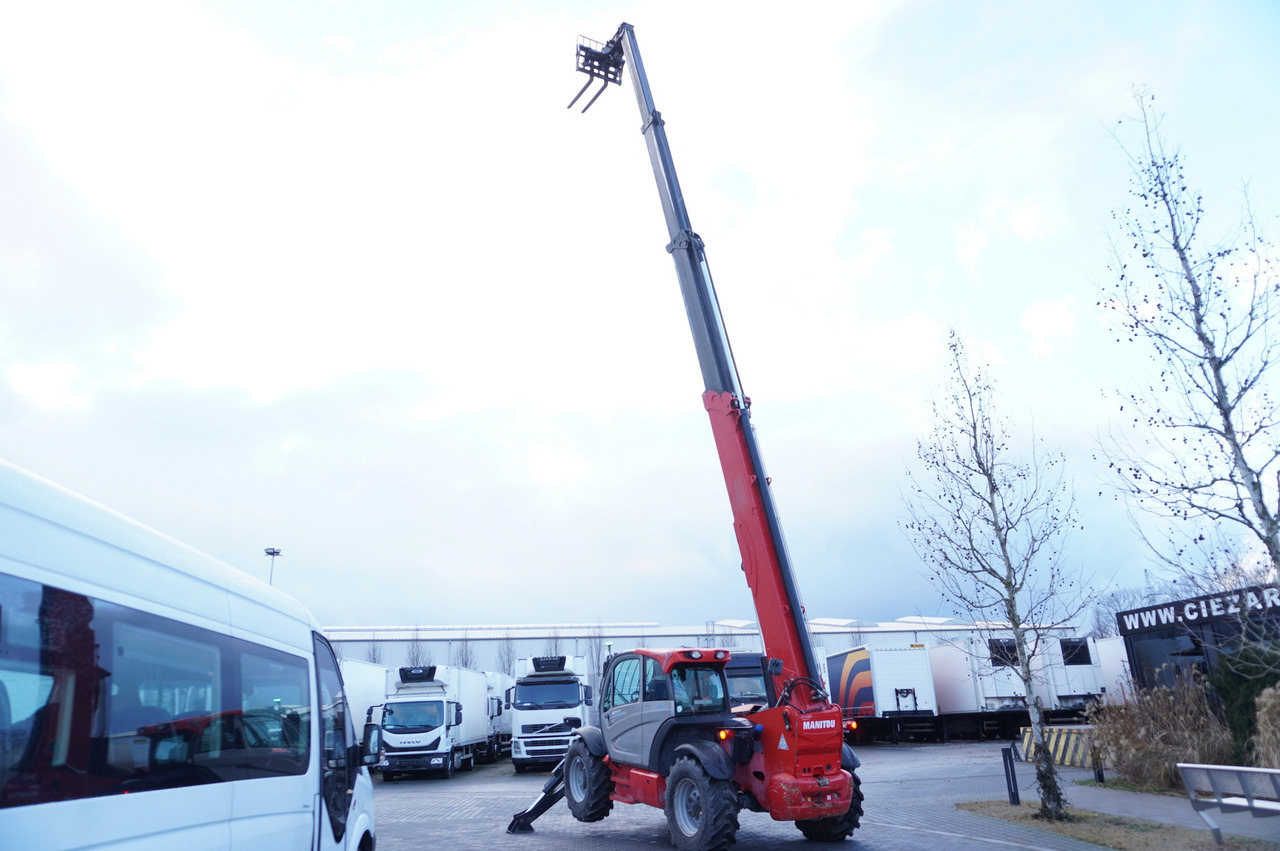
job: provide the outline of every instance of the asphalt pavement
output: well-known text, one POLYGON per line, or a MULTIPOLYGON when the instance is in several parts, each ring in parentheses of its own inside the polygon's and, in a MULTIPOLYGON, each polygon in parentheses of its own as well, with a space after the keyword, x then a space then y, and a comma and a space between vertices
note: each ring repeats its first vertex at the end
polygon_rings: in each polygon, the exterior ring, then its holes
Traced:
MULTIPOLYGON (((872 745, 857 749, 864 766, 858 771, 866 798, 863 823, 850 840, 835 846, 819 846, 804 839, 792 823, 772 821, 766 814, 741 812, 736 851, 772 851, 829 847, 860 851, 934 848, 964 851, 1023 849, 1071 851, 1101 847, 955 809, 957 802, 1008 799, 1000 742, 954 742, 945 744, 872 745)), ((575 821, 562 801, 535 822, 533 834, 510 835, 504 832, 513 815, 531 804, 550 775, 542 773, 515 774, 508 760, 456 774, 452 780, 429 776, 375 784, 379 851, 420 851, 437 848, 518 851, 671 848, 664 812, 644 805, 617 805, 606 819, 589 825, 575 821)), ((1139 817, 1201 831, 1211 843, 1211 834, 1185 798, 1076 786, 1071 780, 1093 777, 1091 771, 1063 768, 1069 804, 1089 810, 1139 817)), ((1225 833, 1280 842, 1280 818, 1260 819, 1241 814, 1216 818, 1225 833)), ((1036 801, 1032 766, 1019 762, 1014 766, 1022 800, 1036 801)))

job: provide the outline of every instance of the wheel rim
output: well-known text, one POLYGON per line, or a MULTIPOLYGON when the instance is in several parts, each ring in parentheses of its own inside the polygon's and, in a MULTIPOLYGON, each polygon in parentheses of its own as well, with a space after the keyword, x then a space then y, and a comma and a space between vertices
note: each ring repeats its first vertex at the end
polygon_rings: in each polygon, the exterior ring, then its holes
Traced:
POLYGON ((701 794, 698 785, 689 779, 681 779, 677 784, 673 800, 677 825, 682 833, 687 836, 692 836, 696 834, 701 826, 702 814, 701 794))
POLYGON ((569 762, 567 780, 570 794, 575 801, 583 801, 586 796, 586 772, 584 761, 581 757, 576 757, 569 762))

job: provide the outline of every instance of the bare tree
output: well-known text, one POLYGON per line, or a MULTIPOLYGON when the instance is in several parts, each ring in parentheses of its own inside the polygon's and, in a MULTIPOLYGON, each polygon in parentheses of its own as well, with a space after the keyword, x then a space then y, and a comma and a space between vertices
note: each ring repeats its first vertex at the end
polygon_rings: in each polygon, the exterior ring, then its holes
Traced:
POLYGON ((592 683, 596 682, 601 673, 604 654, 605 630, 599 622, 588 632, 587 641, 587 657, 592 683))
POLYGON ((406 656, 406 666, 413 667, 428 666, 433 664, 433 655, 430 649, 422 639, 419 629, 415 627, 408 645, 406 656))
POLYGON ((1047 627, 1055 627, 1080 614, 1086 604, 1078 582, 1062 565, 1060 544, 1075 522, 1074 497, 1064 478, 1062 454, 1041 454, 1033 447, 1026 461, 1011 458, 1007 425, 996 415, 994 387, 985 369, 971 369, 963 345, 953 329, 950 340, 949 389, 933 402, 934 427, 929 437, 916 444, 922 473, 908 472, 907 515, 902 524, 918 555, 927 565, 933 582, 960 614, 978 622, 999 622, 1013 636, 1008 661, 1014 666, 1026 694, 1035 743, 1034 758, 1043 818, 1058 820, 1067 818, 1060 779, 1044 734, 1043 700, 1031 665, 1047 627))
POLYGON ((1121 490, 1137 509, 1162 521, 1143 536, 1157 557, 1205 594, 1273 577, 1280 562, 1280 485, 1276 470, 1280 449, 1280 422, 1270 388, 1279 342, 1272 324, 1280 307, 1280 281, 1269 244, 1258 232, 1246 195, 1238 231, 1226 241, 1209 244, 1201 232, 1205 221, 1204 197, 1188 184, 1183 153, 1167 145, 1151 96, 1137 92, 1139 115, 1126 121, 1138 128, 1138 144, 1125 150, 1132 170, 1131 189, 1135 206, 1112 214, 1122 232, 1113 249, 1115 281, 1104 288, 1102 305, 1115 312, 1126 341, 1145 344, 1157 368, 1150 382, 1119 395, 1131 429, 1109 435, 1103 448, 1121 490))
POLYGON ((468 630, 464 629, 463 633, 453 653, 453 664, 458 667, 472 669, 476 669, 477 658, 475 649, 470 640, 468 630))
POLYGON ((514 639, 510 632, 505 632, 500 640, 497 651, 497 660, 500 671, 505 674, 514 676, 516 659, 515 644, 514 639))
POLYGON ((368 662, 375 664, 381 664, 383 660, 383 649, 381 644, 377 640, 372 640, 367 644, 365 657, 368 662))
POLYGON ((555 656, 560 655, 562 643, 562 640, 558 628, 553 628, 551 633, 546 639, 544 643, 544 656, 555 656))
POLYGON ((1089 635, 1096 639, 1116 636, 1119 631, 1116 617, 1119 612, 1139 608, 1151 602, 1150 596, 1145 589, 1125 587, 1113 590, 1099 595, 1094 602, 1091 629, 1089 635))

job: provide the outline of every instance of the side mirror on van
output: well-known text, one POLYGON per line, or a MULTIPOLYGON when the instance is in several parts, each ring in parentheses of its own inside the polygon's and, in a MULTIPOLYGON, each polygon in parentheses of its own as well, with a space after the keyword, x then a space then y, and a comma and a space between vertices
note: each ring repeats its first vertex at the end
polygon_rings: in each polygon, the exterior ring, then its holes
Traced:
POLYGON ((585 691, 585 698, 584 702, 586 706, 593 706, 593 692, 592 687, 588 685, 584 687, 585 691))
POLYGON ((376 765, 380 759, 382 727, 375 723, 369 723, 365 725, 362 747, 361 764, 367 766, 376 765))

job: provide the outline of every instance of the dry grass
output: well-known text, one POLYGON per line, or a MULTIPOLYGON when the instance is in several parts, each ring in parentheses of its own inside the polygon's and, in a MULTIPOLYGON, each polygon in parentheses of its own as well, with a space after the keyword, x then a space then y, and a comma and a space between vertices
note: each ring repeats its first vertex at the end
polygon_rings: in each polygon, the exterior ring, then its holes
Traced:
POLYGON ((1138 785, 1150 787, 1182 788, 1176 766, 1178 762, 1224 764, 1232 761, 1234 747, 1230 732, 1211 709, 1203 686, 1193 681, 1183 680, 1172 686, 1163 686, 1136 691, 1124 706, 1099 706, 1090 711, 1089 721, 1094 725, 1093 740, 1107 764, 1119 774, 1138 785))
POLYGON ((1262 691, 1256 699, 1257 719, 1256 733, 1252 741, 1252 753, 1255 764, 1260 767, 1280 768, 1280 686, 1274 686, 1262 691))
POLYGON ((1278 844, 1257 840, 1226 837, 1224 846, 1217 846, 1208 830, 1190 830, 1135 818, 1088 812, 1069 807, 1070 822, 1050 822, 1036 818, 1038 804, 1024 804, 1016 808, 1005 801, 984 801, 958 804, 959 809, 1122 851, 1233 851, 1261 851, 1280 848, 1278 844))

